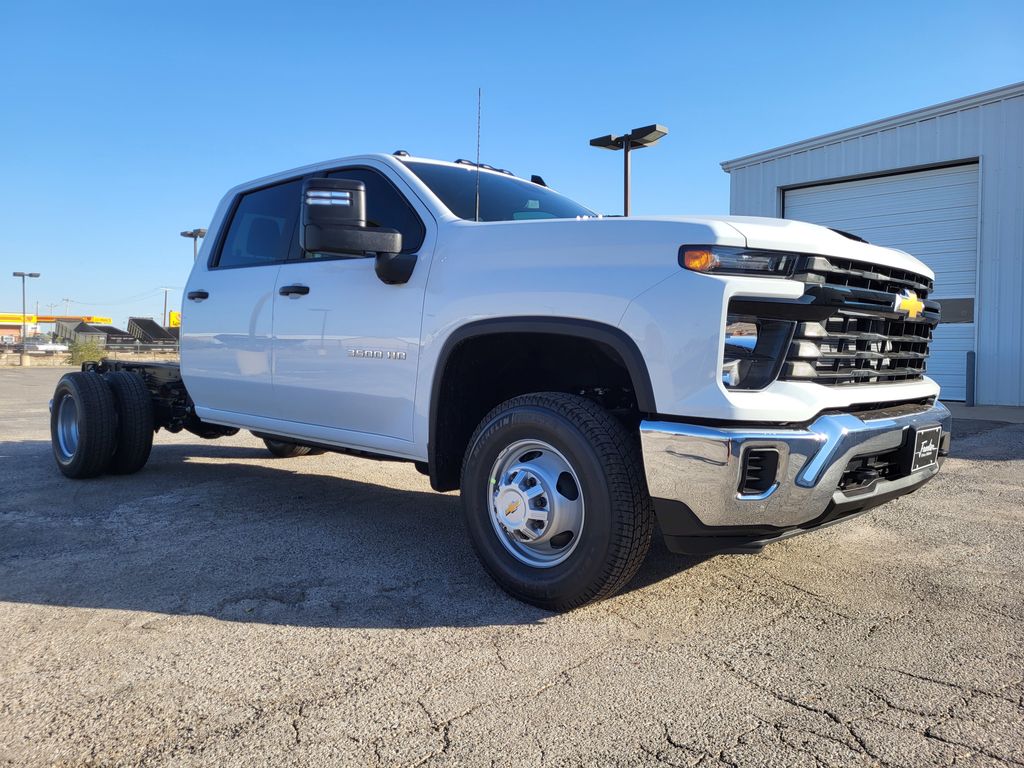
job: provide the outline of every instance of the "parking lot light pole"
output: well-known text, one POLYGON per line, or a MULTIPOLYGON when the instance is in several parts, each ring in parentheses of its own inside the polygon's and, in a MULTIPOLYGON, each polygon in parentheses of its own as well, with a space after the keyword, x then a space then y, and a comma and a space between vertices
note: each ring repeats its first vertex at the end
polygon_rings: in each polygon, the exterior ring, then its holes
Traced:
POLYGON ((631 150, 652 146, 669 133, 665 126, 658 124, 653 124, 648 126, 634 129, 628 133, 620 136, 612 135, 601 136, 590 140, 590 146, 612 150, 622 150, 624 154, 623 160, 624 188, 624 202, 623 206, 624 216, 630 216, 631 188, 631 150))
POLYGON ((198 239, 204 238, 207 233, 207 229, 203 228, 197 228, 192 230, 179 232, 182 237, 193 239, 194 251, 194 261, 196 261, 198 257, 198 239))
POLYGON ((40 273, 13 272, 13 277, 21 278, 22 286, 22 323, 21 346, 21 366, 25 367, 29 365, 29 359, 27 351, 27 321, 26 282, 26 278, 40 278, 40 273))

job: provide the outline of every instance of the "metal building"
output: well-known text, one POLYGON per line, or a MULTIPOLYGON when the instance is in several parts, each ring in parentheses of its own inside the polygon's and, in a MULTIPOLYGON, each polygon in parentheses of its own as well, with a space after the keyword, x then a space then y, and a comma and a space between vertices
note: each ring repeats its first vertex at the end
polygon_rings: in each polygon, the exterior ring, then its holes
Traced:
POLYGON ((964 400, 972 386, 978 404, 1024 405, 1024 83, 1012 85, 721 163, 731 178, 731 210, 732 214, 782 217, 822 224, 857 234, 872 242, 905 250, 927 263, 937 273, 932 297, 942 302, 943 318, 935 333, 928 373, 942 385, 944 399, 964 400), (976 352, 976 365, 968 369, 969 352, 976 352))

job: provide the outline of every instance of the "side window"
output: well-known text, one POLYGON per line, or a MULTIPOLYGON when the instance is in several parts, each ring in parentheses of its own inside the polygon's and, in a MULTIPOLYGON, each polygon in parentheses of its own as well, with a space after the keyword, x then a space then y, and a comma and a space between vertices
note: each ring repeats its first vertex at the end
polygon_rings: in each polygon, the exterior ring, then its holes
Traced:
POLYGON ((403 253, 411 253, 417 251, 422 244, 425 234, 425 229, 420 219, 402 194, 390 181, 377 171, 365 168, 354 168, 327 173, 327 178, 345 178, 364 182, 366 191, 366 213, 368 225, 395 229, 402 234, 403 253))
POLYGON ((266 265, 285 261, 297 239, 296 225, 299 212, 302 180, 299 179, 245 194, 240 198, 221 248, 215 267, 233 267, 266 265))

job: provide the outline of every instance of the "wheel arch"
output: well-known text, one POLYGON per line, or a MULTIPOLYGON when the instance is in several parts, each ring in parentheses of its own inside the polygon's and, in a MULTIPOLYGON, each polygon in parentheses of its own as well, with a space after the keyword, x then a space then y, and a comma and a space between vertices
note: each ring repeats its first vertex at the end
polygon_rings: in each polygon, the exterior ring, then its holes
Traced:
POLYGON ((553 340, 573 340, 605 349, 619 361, 628 378, 639 412, 656 413, 654 391, 645 360, 636 342, 624 331, 606 323, 582 319, 535 316, 493 318, 469 322, 455 329, 445 340, 434 368, 429 410, 428 457, 431 485, 437 490, 452 490, 458 487, 461 453, 453 459, 451 445, 460 445, 472 432, 473 424, 466 435, 464 426, 457 435, 445 437, 441 429, 441 420, 446 407, 451 407, 446 399, 452 374, 452 363, 469 342, 479 341, 489 336, 527 335, 549 337, 553 340))

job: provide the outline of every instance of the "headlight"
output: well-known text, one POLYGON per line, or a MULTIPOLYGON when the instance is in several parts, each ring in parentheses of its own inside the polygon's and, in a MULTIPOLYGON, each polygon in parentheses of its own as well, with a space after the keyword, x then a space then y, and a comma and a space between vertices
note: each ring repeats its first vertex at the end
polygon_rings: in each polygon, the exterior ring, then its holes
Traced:
POLYGON ((679 247, 679 264, 692 271, 715 274, 739 274, 784 277, 792 273, 799 256, 793 253, 752 249, 727 246, 708 246, 694 245, 679 247))
POLYGON ((724 340, 722 378, 724 385, 729 389, 755 390, 764 388, 776 378, 787 347, 791 340, 795 323, 788 321, 772 320, 743 315, 729 314, 726 321, 724 340))

